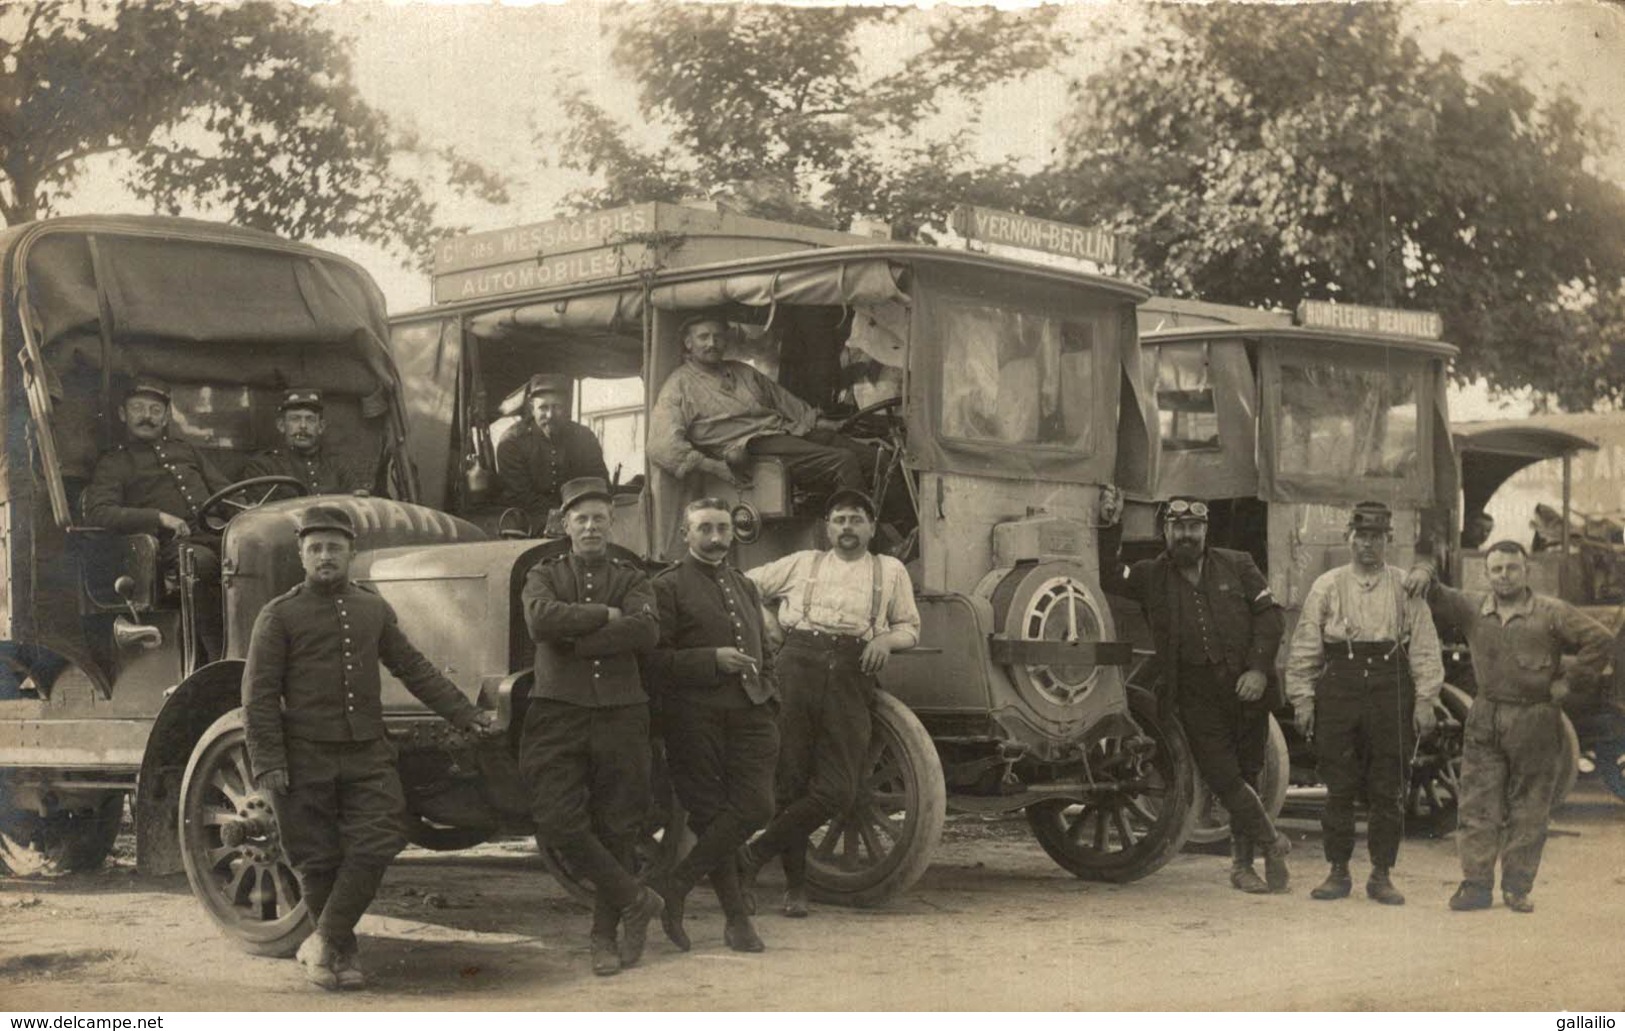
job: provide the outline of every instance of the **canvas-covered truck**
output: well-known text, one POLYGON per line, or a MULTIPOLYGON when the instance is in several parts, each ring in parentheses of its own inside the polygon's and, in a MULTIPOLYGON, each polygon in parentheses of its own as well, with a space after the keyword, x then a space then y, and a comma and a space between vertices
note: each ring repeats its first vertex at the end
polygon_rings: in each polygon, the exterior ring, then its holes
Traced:
MULTIPOLYGON (((678 522, 685 501, 707 495, 728 498, 741 533, 734 560, 744 569, 821 543, 818 500, 791 481, 776 458, 755 459, 744 488, 699 471, 682 479, 648 460, 651 419, 663 384, 683 360, 679 323, 703 311, 729 324, 733 358, 749 363, 876 450, 875 492, 896 515, 886 544, 909 567, 923 620, 921 647, 896 654, 884 672, 868 785, 856 806, 814 835, 811 886, 824 899, 860 903, 886 900, 911 884, 928 864, 947 809, 981 813, 1024 812, 1039 843, 1060 865, 1082 877, 1127 881, 1158 869, 1181 844, 1193 780, 1183 735, 1147 694, 1127 688, 1123 673, 1130 656, 1099 587, 1098 531, 1116 519, 1123 491, 1148 493, 1156 455, 1150 400, 1143 390, 1134 312, 1146 291, 1107 276, 972 252, 902 244, 670 204, 646 204, 445 241, 437 258, 433 307, 394 317, 390 347, 407 383, 408 445, 428 502, 494 531, 519 532, 504 516, 491 421, 514 409, 519 390, 535 372, 571 378, 582 417, 601 437, 616 477, 614 541, 654 563, 679 557, 678 522)), ((1074 228, 1061 242, 1085 250, 1111 238, 1074 228)))

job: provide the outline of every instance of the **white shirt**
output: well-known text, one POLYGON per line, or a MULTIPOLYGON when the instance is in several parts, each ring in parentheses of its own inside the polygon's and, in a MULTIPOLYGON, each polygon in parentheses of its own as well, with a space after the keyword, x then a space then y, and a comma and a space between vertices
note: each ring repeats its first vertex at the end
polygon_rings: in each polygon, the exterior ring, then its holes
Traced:
POLYGON ((864 641, 895 630, 906 631, 910 640, 899 647, 913 647, 919 640, 920 620, 908 574, 901 562, 891 556, 865 555, 851 562, 841 558, 836 551, 800 551, 746 572, 758 586, 766 609, 776 613, 785 630, 804 629, 856 637, 864 641), (818 565, 817 583, 812 582, 813 569, 818 556, 826 556, 818 565), (880 588, 879 605, 874 605, 874 586, 878 576, 880 588))

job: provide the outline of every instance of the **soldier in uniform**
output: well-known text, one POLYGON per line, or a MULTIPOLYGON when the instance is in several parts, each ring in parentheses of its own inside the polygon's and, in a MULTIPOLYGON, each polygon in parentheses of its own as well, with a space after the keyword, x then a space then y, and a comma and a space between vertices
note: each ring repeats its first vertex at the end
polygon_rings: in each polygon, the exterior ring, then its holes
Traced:
POLYGON ((564 483, 561 499, 571 550, 531 568, 521 595, 526 621, 536 645, 534 688, 525 713, 519 763, 531 794, 531 809, 540 842, 559 852, 595 886, 596 901, 590 939, 592 969, 601 977, 638 963, 644 949, 649 922, 663 911, 662 897, 633 878, 635 849, 651 804, 650 713, 637 658, 658 643, 659 627, 653 591, 643 570, 634 562, 608 554, 608 535, 615 511, 607 481, 589 476, 564 483))
POLYGON ((1108 590, 1120 590, 1145 610, 1160 664, 1162 686, 1176 707, 1202 778, 1228 809, 1232 823, 1232 886, 1254 894, 1287 891, 1289 839, 1277 830, 1257 793, 1267 751, 1270 711, 1278 705, 1275 659, 1284 630, 1284 620, 1267 582, 1248 553, 1207 546, 1208 505, 1197 498, 1183 496, 1172 498, 1163 509, 1164 554, 1134 564, 1126 582, 1112 575, 1102 578, 1108 590), (1264 853, 1267 878, 1261 881, 1253 867, 1255 849, 1264 853))
POLYGON ((704 498, 686 505, 683 524, 687 555, 653 580, 660 621, 660 643, 646 662, 651 689, 657 696, 670 776, 699 841, 666 877, 650 882, 667 902, 662 924, 671 940, 686 952, 691 943, 683 922, 685 899, 698 880, 708 876, 725 915, 724 942, 735 951, 758 952, 765 948, 750 920, 734 860, 735 851, 773 815, 773 774, 779 747, 777 689, 763 669, 763 620, 756 585, 727 562, 734 534, 728 505, 718 498, 704 498))
POLYGON ((263 451, 253 457, 243 470, 243 478, 277 475, 295 478, 304 483, 312 495, 350 493, 367 486, 354 471, 341 465, 325 452, 322 441, 326 428, 322 395, 319 390, 305 388, 286 391, 279 407, 276 426, 283 439, 282 446, 263 451))
POLYGON ((168 570, 176 567, 182 547, 189 548, 196 576, 197 625, 203 649, 209 658, 221 657, 222 623, 220 591, 219 539, 199 522, 201 504, 229 483, 192 444, 165 437, 170 418, 170 393, 165 385, 151 378, 134 379, 117 412, 131 440, 100 456, 83 497, 85 524, 127 533, 151 533, 160 539, 159 563, 168 570))
POLYGON ((788 885, 782 911, 789 916, 807 916, 806 857, 809 834, 853 803, 865 771, 872 728, 871 703, 879 688, 876 678, 893 652, 918 644, 920 621, 909 576, 899 560, 869 552, 875 529, 875 506, 868 496, 854 489, 835 490, 826 503, 825 528, 831 550, 798 552, 749 571, 770 613, 784 632, 784 644, 775 661, 784 695, 777 791, 781 807, 759 838, 740 849, 741 874, 749 896, 762 863, 782 854, 788 885))
POLYGON ((496 717, 478 709, 405 638, 387 601, 348 579, 356 534, 349 514, 333 506, 313 506, 304 513, 297 531, 305 581, 262 608, 253 629, 242 686, 249 760, 258 788, 270 794, 283 848, 295 869, 316 930, 300 947, 297 958, 308 980, 326 989, 364 987, 354 927, 375 896, 387 865, 406 843, 402 825, 405 801, 382 716, 379 669, 380 662, 426 705, 459 727, 491 730, 496 717))
POLYGON ((1457 839, 1464 878, 1448 905, 1459 912, 1490 907, 1499 857, 1503 900, 1515 912, 1533 912, 1531 892, 1541 859, 1564 739, 1559 703, 1572 690, 1593 693, 1601 686, 1613 638, 1602 625, 1561 599, 1535 594, 1528 586, 1527 552, 1521 544, 1507 539, 1493 544, 1485 554, 1489 593, 1467 593, 1435 582, 1431 563, 1418 563, 1407 585, 1426 590, 1433 611, 1467 638, 1478 690, 1465 726, 1457 839), (1565 669, 1564 654, 1576 656, 1565 669))
POLYGON ((542 533, 552 512, 561 505, 561 487, 570 480, 586 477, 609 478, 601 446, 593 431, 569 419, 572 379, 567 376, 536 374, 526 384, 524 420, 506 434, 497 449, 497 463, 507 503, 526 512, 532 534, 542 533))
POLYGON ((1443 671, 1439 642, 1431 614, 1421 599, 1407 596, 1404 571, 1385 563, 1392 532, 1392 512, 1379 501, 1356 504, 1347 527, 1352 563, 1323 573, 1311 586, 1292 637, 1286 669, 1286 695, 1293 704, 1298 731, 1314 741, 1319 775, 1328 792, 1322 818, 1325 852, 1331 868, 1325 881, 1310 892, 1315 900, 1346 898, 1353 887, 1349 867, 1354 845, 1356 798, 1364 793, 1369 805, 1368 846, 1372 868, 1366 887, 1368 897, 1391 906, 1405 902, 1390 878, 1403 833, 1404 809, 1416 741, 1434 732, 1434 704, 1442 689, 1443 671))

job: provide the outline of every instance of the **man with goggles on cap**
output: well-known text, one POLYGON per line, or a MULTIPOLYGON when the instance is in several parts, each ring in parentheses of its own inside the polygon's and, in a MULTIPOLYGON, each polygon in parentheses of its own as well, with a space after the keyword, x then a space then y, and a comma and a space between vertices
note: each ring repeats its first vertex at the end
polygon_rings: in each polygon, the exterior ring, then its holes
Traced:
POLYGON ((1349 865, 1354 846, 1356 798, 1363 794, 1369 804, 1368 847, 1372 868, 1366 887, 1367 896, 1383 904, 1398 905, 1405 901, 1390 879, 1400 844, 1411 763, 1417 741, 1435 730, 1434 704, 1444 683, 1440 645, 1428 605, 1405 591, 1406 572, 1386 563, 1393 513, 1381 502, 1361 502, 1353 509, 1347 528, 1352 562, 1318 576, 1306 597, 1291 641, 1286 669, 1286 689, 1299 731, 1314 741, 1319 775, 1328 792, 1322 818, 1325 853, 1331 868, 1326 880, 1310 894, 1321 900, 1345 898, 1353 888, 1349 865))
POLYGON ((1276 829, 1257 792, 1266 756, 1269 712, 1279 703, 1275 659, 1284 630, 1281 609, 1252 558, 1247 553, 1208 546, 1209 510, 1205 501, 1183 496, 1171 499, 1163 508, 1164 553, 1135 563, 1125 579, 1106 576, 1107 588, 1124 594, 1142 607, 1151 631, 1165 695, 1173 700, 1203 779, 1230 812, 1232 827, 1232 886, 1248 893, 1286 892, 1289 882, 1287 836, 1276 829), (1253 869, 1255 850, 1265 857, 1265 880, 1253 869))
POLYGON ((288 476, 301 481, 312 495, 350 493, 368 486, 355 471, 337 462, 324 450, 323 439, 326 429, 323 398, 320 390, 301 388, 286 391, 279 405, 276 427, 283 440, 282 446, 262 451, 249 461, 243 471, 243 479, 265 476, 288 476))

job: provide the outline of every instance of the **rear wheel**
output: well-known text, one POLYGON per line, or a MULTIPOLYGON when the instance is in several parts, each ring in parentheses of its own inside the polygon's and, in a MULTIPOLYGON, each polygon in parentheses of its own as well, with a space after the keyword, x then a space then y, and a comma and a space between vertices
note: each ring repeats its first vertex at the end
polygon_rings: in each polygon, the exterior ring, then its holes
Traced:
POLYGON ((226 713, 207 730, 194 749, 182 783, 182 859, 191 889, 213 921, 249 953, 271 956, 291 956, 312 929, 297 878, 282 851, 270 800, 253 786, 246 746, 242 709, 226 713))
POLYGON ((907 890, 925 872, 940 840, 946 813, 946 790, 940 760, 928 732, 905 704, 883 691, 876 696, 867 775, 854 806, 811 834, 808 855, 808 886, 811 897, 825 903, 862 906, 879 904, 907 890))
MULTIPOLYGON (((1272 820, 1278 818, 1284 806, 1290 777, 1290 756, 1283 730, 1272 713, 1268 718, 1268 734, 1265 763, 1260 779, 1260 799, 1272 820)), ((1231 836, 1230 815, 1218 796, 1212 792, 1198 772, 1196 776, 1195 798, 1192 808, 1192 825, 1187 838, 1188 846, 1213 846, 1227 842, 1231 836)))
POLYGON ((1407 801, 1407 817, 1425 829, 1437 829, 1452 824, 1459 806, 1461 791, 1461 774, 1465 727, 1472 704, 1472 697, 1456 686, 1446 683, 1434 705, 1436 729, 1428 739, 1419 742, 1412 762, 1411 779, 1407 801))
POLYGON ((111 851, 116 840, 124 810, 124 793, 108 792, 87 800, 85 804, 44 816, 26 809, 12 808, 5 799, 0 800, 0 869, 18 877, 49 876, 94 870, 100 867, 111 851))
POLYGON ((1161 868, 1184 844, 1195 785, 1194 767, 1188 744, 1176 722, 1159 720, 1153 713, 1155 704, 1145 692, 1130 690, 1131 714, 1153 746, 1148 758, 1139 763, 1126 738, 1108 738, 1090 751, 1089 768, 1096 781, 1115 781, 1119 786, 1082 803, 1054 800, 1026 807, 1027 820, 1040 846, 1061 866, 1081 879, 1122 883, 1136 880, 1161 868))

